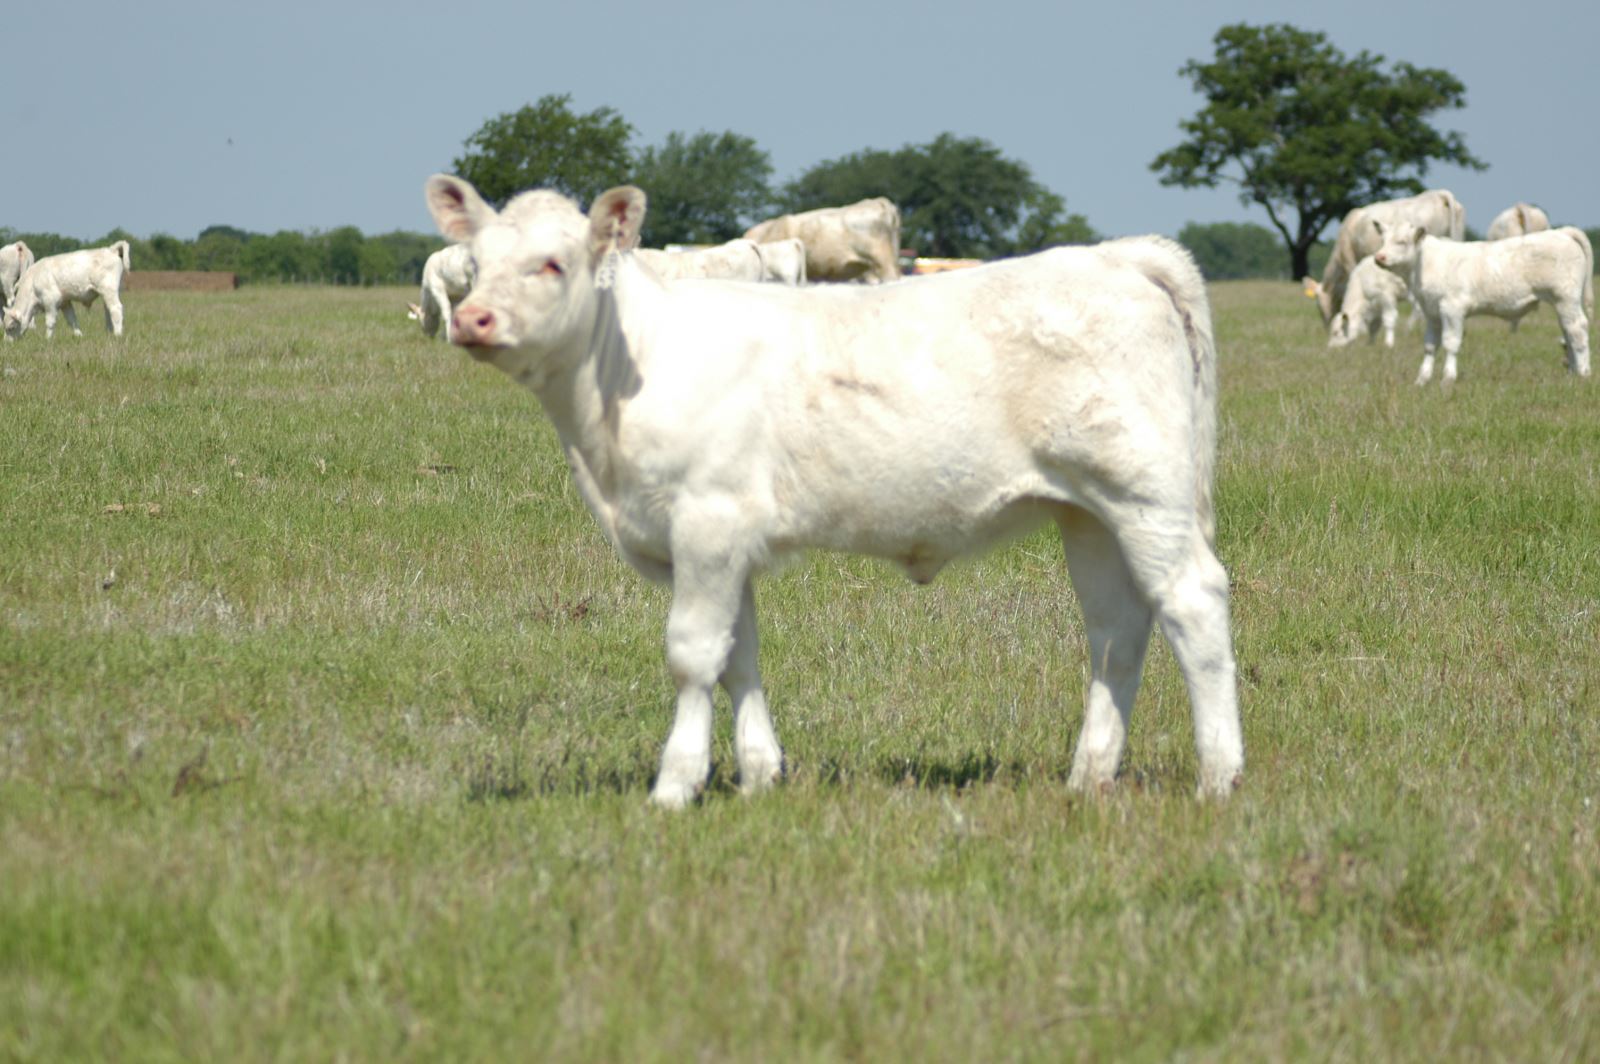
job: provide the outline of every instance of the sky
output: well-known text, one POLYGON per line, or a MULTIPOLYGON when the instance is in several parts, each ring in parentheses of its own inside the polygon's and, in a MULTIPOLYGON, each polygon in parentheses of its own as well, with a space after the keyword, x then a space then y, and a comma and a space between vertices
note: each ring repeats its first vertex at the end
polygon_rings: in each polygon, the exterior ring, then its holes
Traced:
POLYGON ((142 238, 161 232, 187 239, 218 223, 258 232, 359 227, 363 232, 434 231, 420 191, 429 174, 446 170, 485 120, 558 92, 581 114, 608 105, 635 127, 635 148, 660 144, 671 131, 743 134, 771 156, 775 184, 851 152, 927 143, 943 132, 988 140, 1107 235, 1178 232, 1187 222, 1269 221, 1231 191, 1163 188, 1148 163, 1183 138, 1178 125, 1203 103, 1179 70, 1189 59, 1210 59, 1214 34, 1223 24, 1284 22, 1325 33, 1337 48, 1450 71, 1466 85, 1466 108, 1436 114, 1435 127, 1460 132, 1487 172, 1436 166, 1423 179, 1457 193, 1475 229, 1518 200, 1541 204, 1557 224, 1600 225, 1600 133, 1589 109, 1600 86, 1600 2, 1440 4, 1374 0, 1304 3, 1192 0, 1188 3, 904 0, 833 2, 494 2, 479 0, 225 4, 210 0, 75 0, 66 20, 52 3, 17 3, 0 22, 0 68, 9 87, 0 155, 0 227, 94 239, 120 227, 142 238))

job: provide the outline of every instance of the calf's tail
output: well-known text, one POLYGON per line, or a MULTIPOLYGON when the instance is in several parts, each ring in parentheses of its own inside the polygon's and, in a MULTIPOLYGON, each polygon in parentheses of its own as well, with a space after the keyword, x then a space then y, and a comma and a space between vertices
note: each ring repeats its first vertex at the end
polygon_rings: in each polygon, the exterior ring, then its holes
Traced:
POLYGON ((130 245, 128 241, 124 240, 119 240, 110 246, 118 252, 123 264, 123 268, 125 272, 131 270, 131 264, 130 245))
POLYGON ((1582 247, 1584 251, 1586 266, 1584 279, 1583 304, 1586 312, 1592 316, 1594 309, 1594 285, 1595 263, 1592 245, 1586 233, 1581 229, 1574 227, 1569 227, 1569 231, 1573 237, 1582 247))
POLYGON ((1217 357, 1211 316, 1203 276, 1188 250, 1165 237, 1146 237, 1127 242, 1141 271, 1168 296, 1181 323, 1193 371, 1192 412, 1196 513, 1207 544, 1215 547, 1214 493, 1217 449, 1218 402, 1217 357))

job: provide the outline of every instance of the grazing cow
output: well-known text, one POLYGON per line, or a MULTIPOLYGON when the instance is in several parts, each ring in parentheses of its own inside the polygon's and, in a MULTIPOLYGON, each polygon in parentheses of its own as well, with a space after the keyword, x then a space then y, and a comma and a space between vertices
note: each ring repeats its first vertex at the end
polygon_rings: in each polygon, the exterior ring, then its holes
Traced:
POLYGON ((455 342, 533 391, 554 423, 581 495, 619 555, 644 575, 672 584, 665 653, 677 687, 676 717, 651 797, 659 805, 678 808, 696 797, 710 772, 713 686, 720 682, 731 696, 741 789, 759 792, 780 777, 782 758, 759 679, 753 575, 806 548, 856 551, 897 561, 914 581, 929 582, 949 560, 1049 520, 1058 524, 1086 623, 1092 679, 1069 783, 1080 790, 1109 786, 1119 765, 1153 619, 1159 621, 1183 673, 1191 700, 1202 796, 1225 796, 1242 779, 1243 755, 1225 573, 1212 548, 1217 364, 1203 279, 1185 251, 1159 236, 1052 250, 960 272, 877 287, 662 283, 631 254, 645 213, 645 194, 626 185, 600 195, 586 218, 570 200, 546 189, 521 194, 497 214, 466 181, 437 174, 424 187, 431 213, 447 239, 471 242, 480 273, 456 315, 455 342))
POLYGON ((849 206, 817 209, 767 220, 748 229, 744 236, 761 244, 795 237, 802 241, 806 250, 806 277, 812 281, 862 281, 873 284, 899 279, 900 212, 893 202, 883 197, 862 200, 849 206))
POLYGON ((1415 383, 1424 385, 1432 377, 1436 347, 1442 342, 1445 356, 1443 382, 1450 385, 1456 378, 1456 356, 1462 341, 1465 318, 1475 314, 1487 314, 1514 321, 1534 309, 1541 300, 1552 304, 1559 318, 1568 370, 1586 378, 1590 373, 1587 310, 1592 310, 1594 259, 1591 244, 1582 230, 1570 227, 1495 241, 1463 243, 1438 239, 1419 225, 1379 226, 1384 239, 1375 259, 1380 266, 1404 278, 1425 319, 1424 357, 1415 383))
MULTIPOLYGON (((1408 298, 1407 286, 1402 279, 1379 266, 1370 255, 1361 260, 1351 273, 1341 308, 1329 323, 1329 348, 1338 348, 1350 345, 1364 329, 1370 343, 1375 343, 1381 326, 1385 346, 1392 348, 1398 315, 1398 301, 1408 298)), ((1316 294, 1320 289, 1320 283, 1307 278, 1308 294, 1316 294)))
POLYGON ((33 253, 24 242, 20 240, 0 248, 0 295, 4 295, 0 302, 0 308, 7 306, 12 302, 17 284, 21 276, 35 261, 33 253))
POLYGON ((424 333, 431 337, 437 335, 441 321, 445 324, 446 339, 450 341, 450 322, 454 308, 470 289, 472 282, 472 269, 470 249, 457 243, 430 254, 424 265, 421 283, 420 304, 408 304, 408 317, 419 322, 424 333))
POLYGON ((791 238, 757 244, 764 266, 764 280, 796 287, 807 282, 806 264, 806 251, 804 243, 796 238, 791 238))
POLYGON ((1496 216, 1488 227, 1485 240, 1498 240, 1551 229, 1547 214, 1537 206, 1525 203, 1518 203, 1496 216))
POLYGON ((663 280, 690 279, 719 279, 758 282, 765 278, 765 264, 754 240, 736 239, 713 247, 673 251, 640 248, 634 254, 663 280))
POLYGON ((103 298, 107 327, 116 336, 122 336, 123 314, 120 293, 124 273, 131 268, 128 241, 118 241, 107 247, 74 251, 39 259, 22 275, 15 292, 15 298, 4 314, 4 329, 8 337, 19 337, 31 326, 38 310, 44 310, 46 339, 52 338, 58 310, 63 311, 75 337, 82 335, 72 303, 92 305, 97 296, 103 298))
POLYGON ((1361 260, 1377 251, 1383 241, 1372 224, 1376 222, 1388 226, 1406 224, 1421 225, 1431 234, 1460 241, 1465 234, 1465 212, 1459 201, 1447 190, 1431 190, 1411 197, 1384 201, 1353 209, 1346 214, 1341 224, 1320 285, 1314 285, 1310 278, 1305 279, 1308 294, 1315 294, 1325 325, 1330 324, 1334 315, 1341 307, 1350 275, 1361 260))

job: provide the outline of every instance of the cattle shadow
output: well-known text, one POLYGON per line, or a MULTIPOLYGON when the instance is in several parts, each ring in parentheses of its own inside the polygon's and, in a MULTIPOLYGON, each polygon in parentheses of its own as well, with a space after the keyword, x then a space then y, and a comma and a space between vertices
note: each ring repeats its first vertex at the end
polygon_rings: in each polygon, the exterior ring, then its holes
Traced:
MULTIPOLYGON (((1039 785, 1064 788, 1070 773, 1070 765, 1000 757, 988 752, 951 756, 893 755, 865 761, 843 757, 826 757, 811 763, 786 762, 780 790, 789 785, 841 793, 863 783, 931 793, 959 793, 976 788, 996 788, 1012 791, 1039 785)), ((655 749, 610 759, 569 751, 532 758, 516 751, 503 756, 485 755, 466 770, 462 793, 467 803, 482 804, 564 797, 647 795, 654 784, 658 768, 655 749)), ((1192 788, 1192 772, 1167 764, 1125 765, 1111 793, 1152 796, 1167 793, 1185 793, 1192 788)), ((700 800, 704 802, 740 798, 735 767, 715 761, 700 800)))

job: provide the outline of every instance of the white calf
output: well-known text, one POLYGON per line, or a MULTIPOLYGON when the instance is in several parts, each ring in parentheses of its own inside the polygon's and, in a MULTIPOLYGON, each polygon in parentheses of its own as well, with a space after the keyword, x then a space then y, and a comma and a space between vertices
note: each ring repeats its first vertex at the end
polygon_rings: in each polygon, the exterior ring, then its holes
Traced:
POLYGON ((75 251, 40 259, 22 274, 13 302, 4 313, 4 328, 8 337, 17 337, 30 328, 37 312, 44 310, 46 339, 52 338, 58 310, 63 311, 75 337, 82 335, 72 303, 91 306, 97 296, 103 298, 107 327, 116 336, 122 336, 123 316, 120 289, 124 273, 131 268, 128 241, 118 241, 107 247, 75 251))
POLYGON ((1385 346, 1393 348, 1399 301, 1408 298, 1407 286, 1402 279, 1379 266, 1370 255, 1360 261, 1350 276, 1342 306, 1329 323, 1329 348, 1339 348, 1353 343, 1361 331, 1365 331, 1369 343, 1376 342, 1378 331, 1382 329, 1385 346))
POLYGON ((719 279, 758 282, 764 279, 766 266, 754 241, 743 239, 735 239, 720 245, 676 251, 638 248, 635 256, 664 280, 687 279, 719 279))
POLYGON ((1430 236, 1422 228, 1407 225, 1381 229, 1385 241, 1375 257, 1378 265, 1406 279, 1412 296, 1426 318, 1424 357, 1416 381, 1420 386, 1432 378, 1436 348, 1442 343, 1445 356, 1443 380, 1447 385, 1456 379, 1456 356, 1462 341, 1466 317, 1485 313, 1515 322, 1542 301, 1552 303, 1560 322, 1568 370, 1586 377, 1591 373, 1586 309, 1592 309, 1594 257, 1589 240, 1582 230, 1569 227, 1494 241, 1459 243, 1430 236))
POLYGON ((419 304, 408 304, 408 317, 419 322, 424 333, 431 337, 437 335, 441 321, 445 323, 446 339, 450 340, 450 321, 454 308, 470 289, 472 281, 470 250, 466 246, 457 244, 446 247, 430 255, 423 268, 419 304))
POLYGON ((1546 212, 1536 206, 1525 203, 1518 203, 1503 211, 1492 220, 1485 234, 1486 240, 1495 240, 1524 235, 1534 232, 1549 230, 1551 226, 1546 212))
POLYGON ((757 245, 764 267, 764 280, 794 286, 805 284, 807 280, 806 265, 806 247, 798 237, 761 243, 757 245))
POLYGON ((426 200, 446 238, 471 242, 479 276, 456 314, 455 342, 533 391, 554 423, 581 495, 621 557, 647 576, 672 583, 666 654, 677 688, 676 717, 652 795, 661 806, 680 807, 698 794, 710 771, 713 687, 720 682, 731 696, 741 787, 758 792, 778 779, 783 761, 759 679, 753 576, 786 556, 811 548, 855 551, 898 561, 914 581, 929 582, 949 560, 1046 521, 1057 523, 1087 627, 1090 675, 1085 718, 1068 782, 1079 789, 1110 785, 1118 768, 1153 620, 1161 623, 1191 696, 1202 795, 1225 796, 1242 779, 1243 755, 1225 572, 1214 553, 1212 496, 1216 427, 1216 358, 1203 278, 1175 243, 1153 236, 1047 252, 882 287, 663 283, 631 254, 645 213, 645 194, 630 186, 609 190, 583 215, 571 201, 548 190, 521 194, 497 214, 466 182, 439 174, 426 184, 426 200))
POLYGON ((0 302, 0 309, 12 302, 16 286, 21 276, 35 261, 33 253, 24 242, 20 240, 0 248, 0 295, 4 295, 0 302))

